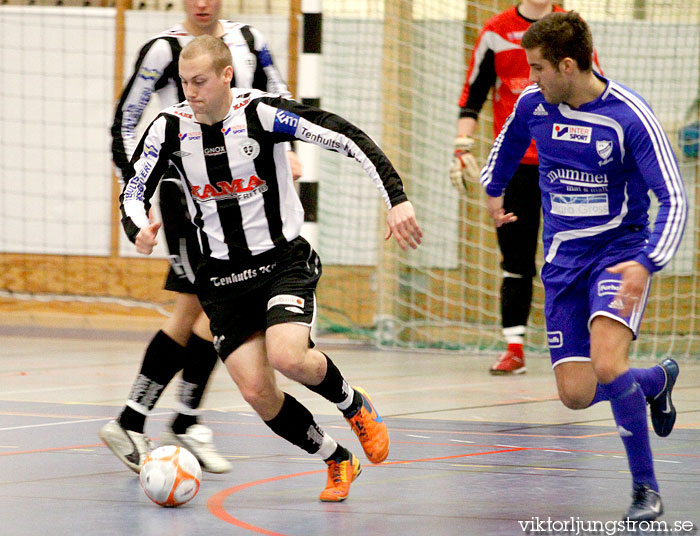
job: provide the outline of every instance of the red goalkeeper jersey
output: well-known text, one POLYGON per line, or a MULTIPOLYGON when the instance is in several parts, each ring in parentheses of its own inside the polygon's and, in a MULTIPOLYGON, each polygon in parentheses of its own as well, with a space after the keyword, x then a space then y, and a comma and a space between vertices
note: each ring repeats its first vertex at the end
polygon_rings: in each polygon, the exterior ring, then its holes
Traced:
MULTIPOLYGON (((460 117, 470 117, 477 119, 490 90, 494 86, 493 103, 493 114, 494 138, 499 134, 507 118, 512 111, 516 101, 523 89, 529 85, 529 68, 524 50, 519 46, 523 35, 534 21, 523 17, 515 6, 487 20, 475 44, 470 61, 465 82, 459 103, 460 109, 460 117)), ((534 141, 522 159, 523 164, 538 164, 534 141)), ((560 7, 555 5, 552 10, 559 12, 566 11, 560 7)))

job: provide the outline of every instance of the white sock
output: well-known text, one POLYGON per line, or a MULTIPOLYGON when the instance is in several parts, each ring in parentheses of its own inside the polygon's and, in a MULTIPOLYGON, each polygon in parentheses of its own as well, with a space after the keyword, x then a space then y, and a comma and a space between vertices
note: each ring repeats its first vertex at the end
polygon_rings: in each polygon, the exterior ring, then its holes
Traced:
POLYGON ((324 433, 323 439, 320 447, 317 453, 321 458, 325 460, 331 457, 337 448, 337 442, 331 437, 328 434, 324 433))
POLYGON ((344 400, 340 403, 336 404, 339 410, 344 411, 350 407, 354 399, 354 389, 346 382, 348 381, 343 380, 343 392, 346 396, 344 400))

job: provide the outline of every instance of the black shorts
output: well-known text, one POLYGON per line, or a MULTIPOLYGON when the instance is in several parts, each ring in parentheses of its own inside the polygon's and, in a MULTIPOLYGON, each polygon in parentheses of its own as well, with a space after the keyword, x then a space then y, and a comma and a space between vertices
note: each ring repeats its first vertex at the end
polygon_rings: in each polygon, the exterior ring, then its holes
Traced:
POLYGON ((320 260, 310 244, 301 236, 289 243, 257 256, 248 257, 244 260, 228 261, 209 259, 202 263, 197 273, 196 286, 199 299, 209 319, 215 347, 223 361, 252 335, 273 325, 291 322, 311 326, 315 318, 316 308, 315 290, 322 271, 320 260))
POLYGON ((164 287, 167 290, 181 293, 196 294, 194 283, 196 269, 202 258, 197 233, 197 229, 190 219, 182 184, 176 172, 168 170, 161 181, 159 196, 161 216, 169 255, 168 256, 170 267, 164 287))

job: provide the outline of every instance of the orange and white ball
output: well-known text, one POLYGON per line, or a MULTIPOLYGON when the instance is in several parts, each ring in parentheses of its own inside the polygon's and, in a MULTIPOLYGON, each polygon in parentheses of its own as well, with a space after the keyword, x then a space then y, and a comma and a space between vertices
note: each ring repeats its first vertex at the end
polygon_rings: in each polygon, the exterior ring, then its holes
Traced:
POLYGON ((140 482, 147 496, 156 504, 166 507, 174 507, 182 505, 194 498, 199 491, 201 478, 201 467, 194 455, 184 448, 179 446, 168 445, 154 449, 145 459, 140 472, 140 482))

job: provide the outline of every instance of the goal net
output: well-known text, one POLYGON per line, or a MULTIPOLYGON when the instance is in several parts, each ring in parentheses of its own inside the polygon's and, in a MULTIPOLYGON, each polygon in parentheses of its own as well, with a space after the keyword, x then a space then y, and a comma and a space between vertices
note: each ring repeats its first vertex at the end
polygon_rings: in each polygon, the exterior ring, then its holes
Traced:
MULTIPOLYGON (((496 0, 324 0, 321 105, 367 130, 391 158, 403 178, 425 234, 421 248, 403 253, 392 241, 384 242, 386 210, 374 187, 355 162, 325 151, 321 154, 318 206, 318 249, 325 269, 318 291, 318 334, 368 341, 384 346, 452 350, 499 350, 502 346, 498 293, 501 277, 500 256, 480 185, 472 184, 467 198, 458 196, 447 178, 465 68, 478 32, 489 17, 516 3, 496 0)), ((144 305, 167 313, 173 297, 161 289, 167 266, 162 249, 153 259, 136 256, 119 227, 109 148, 109 126, 123 78, 129 78, 138 48, 146 38, 183 19, 181 3, 148 1, 124 12, 97 4, 73 6, 11 0, 0 7, 0 238, 0 305, 12 311, 18 300, 89 300, 144 305)), ((641 93, 654 108, 676 150, 691 205, 685 237, 673 262, 655 277, 640 339, 632 349, 637 357, 679 356, 688 359, 700 354, 700 305, 697 298, 699 263, 696 200, 698 193, 697 121, 700 90, 700 5, 695 2, 670 2, 663 0, 566 0, 563 7, 579 11, 591 25, 603 72, 641 93)), ((300 44, 295 29, 299 1, 224 2, 224 17, 252 24, 264 33, 280 70, 291 80, 300 44)), ((528 351, 546 353, 546 335, 542 313, 543 291, 537 278, 526 342, 528 351)), ((476 154, 482 164, 493 139, 489 103, 480 114, 476 154)))

